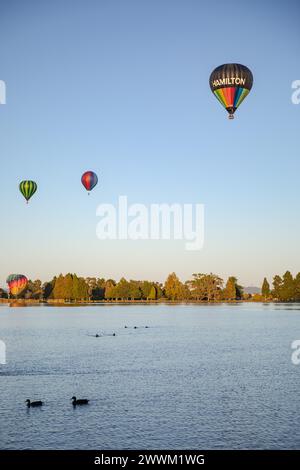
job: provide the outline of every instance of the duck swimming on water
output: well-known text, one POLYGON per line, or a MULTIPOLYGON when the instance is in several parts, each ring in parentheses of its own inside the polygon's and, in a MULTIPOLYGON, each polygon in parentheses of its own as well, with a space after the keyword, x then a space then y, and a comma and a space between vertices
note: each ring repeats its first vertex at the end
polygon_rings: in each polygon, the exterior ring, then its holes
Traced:
POLYGON ((88 404, 89 402, 89 400, 87 399, 77 399, 74 395, 71 400, 72 400, 72 402, 73 406, 82 405, 88 404))
POLYGON ((41 401, 35 401, 31 402, 28 398, 25 402, 26 403, 28 408, 33 407, 39 407, 43 405, 43 402, 41 401))

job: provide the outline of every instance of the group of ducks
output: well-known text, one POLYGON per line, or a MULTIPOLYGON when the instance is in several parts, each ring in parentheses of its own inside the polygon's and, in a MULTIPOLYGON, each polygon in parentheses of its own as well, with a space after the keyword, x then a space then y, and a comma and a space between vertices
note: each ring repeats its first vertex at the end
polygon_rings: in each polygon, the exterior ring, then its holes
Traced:
MULTIPOLYGON (((87 399, 78 399, 74 396, 70 399, 72 400, 72 404, 74 407, 78 405, 85 405, 89 403, 89 400, 87 399)), ((26 403, 28 408, 35 407, 40 407, 45 403, 42 401, 31 401, 28 399, 24 402, 26 403)))
MULTIPOLYGON (((149 328, 149 326, 142 327, 135 326, 133 327, 134 329, 141 328, 149 328)), ((125 325, 124 329, 125 328, 129 328, 129 327, 125 325)))
MULTIPOLYGON (((101 334, 96 333, 95 336, 97 338, 104 336, 116 336, 116 333, 109 334, 105 334, 101 333, 101 334)), ((142 327, 134 326, 133 329, 144 328, 149 328, 149 326, 142 327)), ((131 328, 125 325, 124 329, 125 327, 125 329, 129 328, 131 328)))
MULTIPOLYGON (((72 404, 75 408, 78 405, 86 405, 90 402, 89 401, 88 399, 78 399, 74 396, 70 399, 72 400, 72 404)), ((42 401, 32 401, 28 399, 25 402, 28 408, 35 407, 40 407, 45 403, 42 401)), ((99 335, 98 332, 95 336, 97 338, 101 336, 105 336, 102 334, 99 335)), ((116 336, 116 332, 112 334, 106 336, 116 336)), ((132 327, 135 329, 140 328, 137 326, 132 327)), ((129 328, 126 324, 124 328, 129 328)), ((144 328, 149 328, 149 326, 145 326, 144 328)))

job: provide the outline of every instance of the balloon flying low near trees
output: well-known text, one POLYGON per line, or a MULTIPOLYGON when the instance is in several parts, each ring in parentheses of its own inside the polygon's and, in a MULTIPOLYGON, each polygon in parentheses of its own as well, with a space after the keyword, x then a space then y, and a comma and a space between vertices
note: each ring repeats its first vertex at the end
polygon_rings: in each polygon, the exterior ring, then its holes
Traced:
POLYGON ((84 173, 81 178, 81 181, 83 185, 88 192, 88 193, 96 186, 98 182, 98 178, 96 174, 92 171, 88 171, 84 173))
POLYGON ((229 114, 229 119, 233 119, 236 110, 249 93, 253 84, 253 75, 249 68, 240 64, 233 63, 231 64, 225 64, 218 67, 211 73, 209 81, 211 90, 219 101, 225 108, 229 114))
POLYGON ((10 294, 14 296, 16 296, 19 294, 27 287, 28 281, 27 277, 23 275, 19 274, 12 274, 10 275, 9 275, 6 281, 8 285, 10 294))
POLYGON ((26 200, 27 203, 33 195, 37 190, 37 186, 36 182, 29 180, 24 180, 26 181, 22 181, 19 185, 19 189, 22 194, 26 200))

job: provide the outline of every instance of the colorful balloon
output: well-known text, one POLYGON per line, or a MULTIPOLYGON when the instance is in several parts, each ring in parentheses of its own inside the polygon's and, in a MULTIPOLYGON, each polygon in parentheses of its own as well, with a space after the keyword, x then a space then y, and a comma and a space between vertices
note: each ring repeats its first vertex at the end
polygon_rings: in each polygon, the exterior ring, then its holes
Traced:
POLYGON ((229 119, 233 119, 235 111, 246 97, 251 89, 253 84, 253 75, 249 68, 240 64, 225 64, 218 67, 211 73, 209 81, 211 89, 215 96, 226 109, 229 114, 229 119))
POLYGON ((16 296, 22 292, 26 287, 28 283, 28 280, 26 276, 19 274, 13 274, 9 275, 6 281, 8 285, 10 293, 11 294, 15 296, 16 296))
POLYGON ((28 203, 29 200, 37 190, 37 185, 34 181, 28 180, 24 180, 26 181, 22 181, 19 186, 20 191, 28 203))
POLYGON ((88 192, 92 190, 97 184, 98 182, 98 178, 96 174, 92 171, 88 171, 84 173, 81 178, 81 181, 83 185, 88 192))

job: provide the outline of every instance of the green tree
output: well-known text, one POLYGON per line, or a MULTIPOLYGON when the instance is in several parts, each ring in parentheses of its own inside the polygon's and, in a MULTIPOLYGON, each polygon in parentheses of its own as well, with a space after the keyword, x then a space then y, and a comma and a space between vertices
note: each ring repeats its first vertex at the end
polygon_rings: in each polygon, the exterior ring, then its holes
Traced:
POLYGON ((157 293, 156 288, 153 284, 149 293, 148 298, 150 300, 156 300, 157 296, 157 293))
POLYGON ((164 297, 164 288, 162 284, 160 283, 155 283, 153 284, 156 290, 156 299, 160 299, 164 297))
POLYGON ((115 280, 111 279, 107 279, 109 280, 105 281, 104 288, 104 294, 106 299, 112 299, 116 298, 116 284, 115 280))
POLYGON ((64 299, 65 290, 64 289, 64 277, 61 273, 56 279, 54 284, 53 291, 53 298, 56 299, 64 299))
POLYGON ((224 300, 230 300, 228 301, 236 300, 237 298, 237 280, 234 276, 230 276, 227 281, 224 291, 224 300))
POLYGON ((218 276, 217 276, 212 273, 208 274, 198 273, 193 275, 193 279, 187 282, 189 286, 192 298, 201 301, 216 301, 220 299, 221 290, 223 285, 223 280, 218 276))
POLYGON ((42 287, 42 294, 44 299, 54 298, 53 297, 53 291, 57 278, 55 277, 49 282, 45 282, 42 287))
POLYGON ((97 279, 94 277, 87 277, 85 280, 88 287, 89 298, 90 296, 91 300, 93 297, 93 293, 97 288, 97 279))
POLYGON ((154 284, 148 281, 142 281, 141 284, 142 297, 143 299, 147 299, 149 296, 153 285, 154 284))
POLYGON ((273 279, 273 286, 272 295, 274 299, 280 300, 281 298, 282 292, 283 282, 282 278, 278 275, 275 275, 273 279))
POLYGON ((63 298, 67 300, 71 300, 72 299, 73 281, 73 277, 71 273, 68 273, 63 279, 63 298))
POLYGON ((290 271, 286 271, 286 272, 283 276, 283 283, 281 291, 281 297, 280 299, 284 301, 290 301, 294 300, 295 296, 295 284, 294 279, 290 271))
POLYGON ((0 298, 6 298, 6 299, 8 298, 8 294, 4 289, 0 288, 0 298))
POLYGON ((80 277, 78 280, 78 295, 80 300, 88 300, 89 298, 89 291, 88 286, 84 278, 80 277))
POLYGON ((71 293, 70 298, 73 300, 79 300, 81 297, 80 286, 80 282, 76 274, 73 274, 72 277, 72 282, 71 293))
POLYGON ((296 276, 294 280, 294 298, 296 301, 300 301, 300 271, 296 276))
POLYGON ((140 283, 137 281, 131 280, 129 283, 129 297, 133 300, 140 300, 142 297, 142 292, 140 288, 140 283))
POLYGON ((265 299, 265 300, 269 298, 270 296, 271 291, 270 290, 270 286, 268 281, 266 277, 265 277, 263 281, 261 291, 262 295, 265 299))
POLYGON ((127 281, 123 276, 117 284, 115 290, 116 294, 116 298, 118 298, 124 300, 128 300, 130 297, 130 285, 128 281, 127 281))

